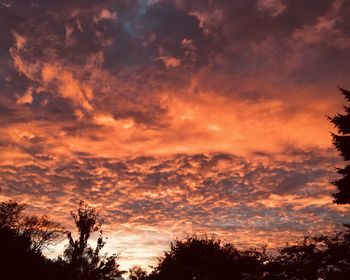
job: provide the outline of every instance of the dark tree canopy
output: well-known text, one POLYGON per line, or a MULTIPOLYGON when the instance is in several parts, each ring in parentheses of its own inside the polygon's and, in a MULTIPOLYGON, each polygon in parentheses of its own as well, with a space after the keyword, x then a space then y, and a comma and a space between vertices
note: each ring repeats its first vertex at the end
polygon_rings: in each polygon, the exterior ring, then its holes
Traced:
POLYGON ((77 213, 71 213, 78 231, 78 238, 75 240, 70 232, 66 232, 59 224, 50 220, 47 216, 30 216, 23 213, 25 209, 26 205, 11 200, 0 203, 0 279, 8 279, 15 280, 19 279, 54 280, 116 280, 123 272, 119 270, 116 261, 117 255, 107 256, 100 256, 101 249, 104 247, 105 243, 100 230, 101 224, 98 219, 98 212, 84 203, 80 203, 77 213), (52 244, 62 240, 63 233, 66 233, 69 242, 64 253, 64 258, 60 258, 53 260, 48 259, 42 254, 42 250, 48 245, 52 244), (94 232, 100 232, 95 250, 88 243, 89 239, 94 232))
POLYGON ((220 280, 316 280, 350 280, 350 231, 346 230, 332 235, 323 235, 307 237, 302 241, 294 245, 288 245, 280 250, 277 254, 267 254, 264 248, 259 251, 255 249, 245 250, 238 250, 231 244, 222 244, 220 240, 206 237, 191 236, 182 241, 177 240, 171 244, 170 251, 166 252, 157 265, 149 275, 139 267, 131 268, 129 276, 131 280, 220 280))
MULTIPOLYGON (((332 117, 329 117, 330 120, 338 130, 338 134, 332 134, 333 142, 335 147, 345 161, 350 161, 350 107, 344 105, 345 113, 343 114, 338 114, 332 117)), ((350 167, 348 163, 347 166, 343 168, 338 168, 337 171, 343 177, 333 182, 333 183, 337 188, 337 192, 332 194, 334 198, 334 202, 338 204, 350 204, 350 167)), ((350 99, 350 91, 340 88, 341 93, 344 95, 345 98, 349 103, 350 99)))
POLYGON ((343 231, 328 236, 324 235, 309 237, 305 237, 303 241, 295 245, 285 247, 280 250, 280 254, 272 258, 270 262, 268 262, 265 269, 266 273, 263 279, 270 280, 281 279, 297 280, 301 279, 306 280, 346 280, 350 279, 350 231, 343 231))
POLYGON ((45 216, 40 217, 24 215, 23 211, 25 210, 26 205, 11 200, 0 203, 0 279, 10 279, 14 280, 21 279, 29 279, 44 280, 48 279, 55 280, 64 279, 71 280, 68 275, 63 266, 56 262, 45 258, 42 253, 42 249, 48 245, 56 242, 62 238, 62 227, 57 223, 51 221, 45 216))
POLYGON ((178 240, 172 243, 170 251, 165 253, 164 257, 160 259, 158 265, 147 279, 154 280, 175 280, 179 279, 186 280, 191 280, 196 279, 201 280, 250 279, 262 279, 263 270, 262 269, 262 264, 265 259, 265 255, 255 250, 243 251, 239 251, 231 244, 222 244, 219 239, 205 237, 203 238, 193 235, 182 241, 178 240))
POLYGON ((63 240, 65 232, 64 228, 60 224, 56 222, 51 221, 46 215, 40 216, 26 215, 23 213, 26 207, 26 204, 21 204, 15 201, 9 200, 0 203, 0 227, 5 227, 10 229, 18 234, 25 236, 30 240, 31 246, 34 250, 40 251, 49 245, 57 243, 63 240))

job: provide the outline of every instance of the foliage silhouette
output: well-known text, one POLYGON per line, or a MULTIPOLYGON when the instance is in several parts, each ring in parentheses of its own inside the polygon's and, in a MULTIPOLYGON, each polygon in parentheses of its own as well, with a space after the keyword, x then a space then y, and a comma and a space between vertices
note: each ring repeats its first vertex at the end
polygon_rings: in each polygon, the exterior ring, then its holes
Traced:
POLYGON ((77 240, 74 240, 70 232, 65 232, 61 226, 57 223, 49 220, 47 216, 40 216, 42 217, 23 215, 26 205, 11 201, 0 202, 0 279, 11 279, 15 280, 20 279, 40 279, 91 280, 113 280, 120 276, 123 272, 119 270, 116 261, 116 254, 108 257, 98 255, 105 244, 101 230, 97 242, 96 248, 92 249, 88 242, 92 233, 99 231, 101 227, 101 223, 98 219, 98 212, 84 203, 80 203, 77 213, 71 213, 78 230, 79 236, 77 240), (55 260, 48 259, 43 256, 42 250, 47 246, 61 240, 64 231, 67 235, 69 243, 64 252, 64 258, 59 258, 55 260))
POLYGON ((83 202, 80 202, 77 213, 71 212, 73 218, 78 231, 78 238, 74 240, 71 232, 67 233, 69 243, 64 252, 64 261, 67 263, 70 273, 80 280, 111 280, 122 275, 125 272, 118 269, 119 265, 116 263, 117 255, 108 256, 100 256, 101 249, 105 246, 105 242, 102 236, 101 226, 102 222, 98 219, 99 213, 94 209, 83 202), (94 249, 88 244, 88 240, 94 232, 99 232, 100 236, 98 237, 95 249, 94 249))
MULTIPOLYGON (((265 248, 259 251, 255 249, 245 250, 239 250, 229 243, 224 244, 218 239, 193 235, 181 240, 175 240, 150 274, 138 267, 133 267, 129 272, 130 280, 171 280, 175 279, 188 280, 224 280, 228 279, 247 280, 341 280, 350 279, 350 225, 346 230, 330 235, 325 235, 306 237, 302 242, 284 247, 276 255, 267 255, 265 248)), ((101 223, 96 210, 81 202, 76 213, 71 213, 78 230, 78 236, 75 240, 69 231, 67 235, 69 242, 64 253, 64 257, 53 260, 45 258, 42 253, 43 246, 37 246, 36 233, 42 226, 40 219, 24 215, 25 205, 12 201, 0 202, 0 279, 26 279, 107 280, 116 279, 124 273, 117 268, 116 255, 108 257, 99 255, 105 243, 101 230, 101 223), (93 233, 100 233, 95 250, 87 243, 93 233), (39 225, 37 228, 31 225, 39 225)), ((39 244, 48 244, 57 240, 55 235, 43 235, 45 242, 39 244)), ((54 226, 58 224, 51 222, 54 226)))
POLYGON ((45 215, 39 217, 37 216, 32 216, 24 215, 23 212, 27 206, 24 204, 20 204, 15 201, 10 200, 0 203, 0 226, 9 228, 21 235, 25 236, 30 239, 31 243, 31 248, 34 250, 41 251, 49 245, 54 244, 58 242, 63 240, 65 232, 64 228, 58 223, 52 221, 45 215))
POLYGON ((51 222, 45 216, 45 224, 40 222, 38 223, 36 219, 42 221, 42 219, 35 216, 35 223, 32 222, 31 216, 26 216, 22 213, 26 206, 13 201, 0 202, 0 279, 36 279, 40 280, 49 279, 55 280, 62 279, 69 279, 68 275, 63 267, 57 262, 46 259, 42 254, 41 250, 47 245, 57 241, 57 229, 62 229, 61 227, 57 228, 57 223, 52 223, 55 227, 46 227, 48 222, 51 226, 51 222), (43 235, 39 233, 42 228, 47 232, 43 235))
POLYGON ((1 202, 0 207, 0 226, 3 227, 13 228, 17 227, 20 221, 22 215, 22 211, 26 208, 24 204, 20 204, 15 201, 11 200, 10 200, 8 201, 1 202))
POLYGON ((309 237, 305 237, 303 241, 293 246, 287 246, 281 249, 279 254, 271 259, 266 265, 266 271, 264 279, 273 280, 278 279, 290 279, 295 280, 299 279, 308 280, 334 280, 332 279, 343 280, 350 279, 350 233, 348 230, 343 232, 338 232, 329 236, 324 235, 309 237))
POLYGON ((166 252, 152 272, 148 275, 141 269, 137 267, 130 270, 131 280, 169 280, 178 279, 223 280, 227 279, 244 280, 326 280, 343 280, 350 279, 350 231, 346 230, 329 236, 323 235, 308 237, 295 245, 289 245, 283 248, 276 255, 267 255, 264 247, 261 251, 255 249, 247 250, 238 250, 231 244, 221 244, 220 240, 205 237, 201 238, 195 235, 188 237, 182 241, 177 240, 171 244, 170 251, 166 252))
POLYGON ((138 266, 133 266, 129 271, 129 279, 132 280, 144 280, 148 279, 147 276, 148 278, 147 272, 140 267, 138 266))
POLYGON ((219 239, 205 237, 201 238, 196 235, 192 235, 183 240, 177 240, 171 244, 170 251, 165 253, 164 257, 160 258, 158 263, 153 272, 149 275, 147 279, 158 280, 170 280, 181 279, 186 280, 199 279, 203 280, 248 279, 262 279, 263 273, 263 263, 266 258, 265 254, 255 250, 239 251, 231 244, 222 244, 219 239))
MULTIPOLYGON (((338 134, 332 134, 333 144, 344 160, 345 161, 350 161, 350 107, 344 105, 345 114, 338 114, 332 117, 328 117, 331 122, 338 129, 338 134)), ((334 198, 334 202, 338 204, 350 204, 350 166, 349 164, 344 168, 338 168, 337 171, 343 177, 333 182, 333 183, 337 188, 338 192, 332 194, 334 198)), ((344 96, 347 101, 350 101, 350 91, 340 88, 339 89, 344 96)))

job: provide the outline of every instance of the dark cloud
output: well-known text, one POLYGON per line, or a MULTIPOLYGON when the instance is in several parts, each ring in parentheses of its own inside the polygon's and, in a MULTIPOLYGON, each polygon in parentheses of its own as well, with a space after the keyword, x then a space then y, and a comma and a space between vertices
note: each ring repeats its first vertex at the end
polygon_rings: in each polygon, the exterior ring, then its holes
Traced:
POLYGON ((90 87, 94 96, 87 101, 96 111, 109 113, 123 119, 132 119, 141 124, 153 125, 162 123, 170 109, 164 103, 160 103, 161 97, 154 93, 166 90, 185 91, 194 77, 200 81, 194 89, 214 90, 218 93, 245 99, 261 99, 276 94, 276 90, 264 89, 256 80, 269 80, 283 87, 287 80, 302 85, 320 82, 334 85, 340 84, 346 75, 350 42, 346 18, 349 9, 346 1, 267 1, 273 4, 260 4, 266 1, 158 1, 152 4, 145 1, 104 1, 13 1, 10 6, 0 6, 5 29, 1 33, 1 39, 4 43, 0 58, 7 65, 0 77, 4 84, 3 89, 13 101, 24 94, 29 87, 45 93, 34 94, 32 103, 34 111, 41 107, 47 107, 48 114, 72 113, 79 104, 68 104, 69 100, 50 98, 56 95, 63 78, 49 84, 41 81, 42 69, 48 63, 57 67, 55 75, 68 77, 65 69, 70 69, 72 78, 90 87), (24 41, 15 54, 25 63, 31 65, 33 73, 15 74, 12 54, 22 36, 24 41), (276 15, 271 14, 276 5, 282 5, 281 12, 276 15), (107 78, 94 77, 94 71, 98 71, 107 78), (106 14, 104 20, 97 20, 103 10, 106 14), (40 99, 49 101, 41 105, 40 99), (279 76, 281 67, 285 73, 279 76))

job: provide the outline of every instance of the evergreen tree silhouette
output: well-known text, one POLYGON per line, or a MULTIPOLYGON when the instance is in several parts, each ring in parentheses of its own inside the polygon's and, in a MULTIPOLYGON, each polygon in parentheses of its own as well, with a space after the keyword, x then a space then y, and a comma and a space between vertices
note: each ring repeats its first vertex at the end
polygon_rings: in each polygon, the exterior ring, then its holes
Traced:
MULTIPOLYGON (((344 160, 348 162, 350 159, 350 107, 344 105, 345 114, 338 114, 332 117, 328 117, 330 121, 334 124, 338 131, 338 134, 333 134, 332 132, 333 143, 335 147, 340 154, 344 160)), ((334 202, 337 204, 350 204, 350 166, 348 163, 347 166, 343 168, 337 168, 337 172, 343 177, 333 182, 332 182, 337 188, 337 192, 332 194, 334 198, 334 202)), ((347 101, 350 102, 350 91, 340 88, 339 89, 344 96, 347 101)))

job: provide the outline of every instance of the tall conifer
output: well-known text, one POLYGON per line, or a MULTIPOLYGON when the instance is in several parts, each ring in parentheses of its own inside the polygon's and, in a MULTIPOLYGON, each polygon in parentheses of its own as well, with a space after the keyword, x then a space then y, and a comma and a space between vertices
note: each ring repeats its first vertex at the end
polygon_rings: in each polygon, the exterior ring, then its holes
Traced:
MULTIPOLYGON (((345 161, 348 162, 350 161, 350 106, 344 106, 345 112, 344 114, 338 114, 332 117, 329 117, 330 120, 338 130, 338 134, 333 134, 332 132, 333 144, 336 149, 345 161)), ((350 164, 348 164, 343 168, 337 168, 337 172, 343 177, 332 182, 337 188, 337 192, 332 194, 334 198, 334 202, 338 204, 350 204, 350 164)), ((340 88, 339 88, 341 93, 345 96, 346 101, 350 102, 350 91, 340 88)))

